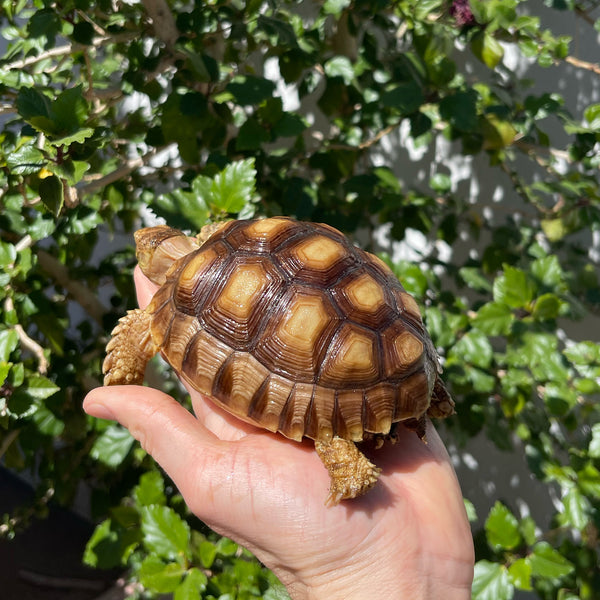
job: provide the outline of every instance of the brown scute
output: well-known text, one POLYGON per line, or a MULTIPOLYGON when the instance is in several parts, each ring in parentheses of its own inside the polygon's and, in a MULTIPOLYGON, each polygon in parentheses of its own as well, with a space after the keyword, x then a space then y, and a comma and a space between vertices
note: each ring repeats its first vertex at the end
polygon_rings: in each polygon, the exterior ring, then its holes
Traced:
POLYGON ((170 324, 166 331, 166 335, 161 344, 167 354, 169 364, 178 372, 182 371, 184 361, 191 346, 192 341, 201 330, 201 326, 196 318, 181 312, 173 312, 170 324))
POLYGON ((368 270, 361 268, 343 277, 331 291, 332 295, 343 314, 350 320, 375 330, 380 330, 385 324, 393 321, 398 317, 393 298, 386 287, 368 270))
POLYGON ((221 366, 213 382, 213 386, 211 395, 225 405, 230 412, 243 418, 247 418, 250 412, 252 401, 269 376, 269 372, 253 356, 246 352, 233 352, 221 366))
POLYGON ((256 357, 273 372, 280 374, 299 382, 315 382, 331 337, 341 320, 327 295, 316 290, 291 284, 276 304, 269 306, 270 314, 254 351, 256 357))
POLYGON ((363 390, 339 390, 337 394, 334 418, 334 431, 336 436, 355 441, 362 441, 364 432, 363 414, 364 394, 363 390))
POLYGON ((223 408, 243 419, 298 441, 307 436, 327 443, 335 437, 358 441, 372 434, 388 434, 394 422, 420 418, 428 410, 433 394, 439 405, 431 413, 444 415, 451 410, 451 401, 440 385, 433 391, 437 373, 437 354, 422 324, 418 306, 382 260, 353 246, 341 233, 330 227, 281 217, 263 220, 233 221, 215 231, 202 246, 177 261, 150 305, 152 339, 165 357, 192 387, 213 397, 223 408))
MULTIPOLYGON (((212 395, 214 381, 222 366, 233 352, 231 348, 205 331, 201 329, 190 341, 183 360, 181 373, 194 388, 205 394, 212 395)), ((163 352, 165 359, 169 360, 169 349, 164 347, 163 352)))
POLYGON ((422 340, 422 336, 417 335, 413 327, 409 327, 406 322, 396 319, 386 328, 381 333, 381 339, 383 346, 384 368, 386 377, 400 380, 406 378, 406 376, 420 367, 424 357, 424 348, 422 340))
POLYGON ((396 404, 396 409, 394 413, 394 421, 404 420, 413 417, 419 417, 423 415, 429 406, 434 382, 430 380, 425 372, 421 370, 408 377, 399 387, 399 400, 396 404))
POLYGON ((268 258, 263 256, 237 256, 232 258, 220 274, 218 282, 214 282, 212 291, 208 293, 205 308, 197 315, 206 329, 236 350, 251 351, 257 344, 261 336, 260 332, 264 325, 263 322, 274 306, 278 305, 280 297, 284 290, 284 279, 268 258))
POLYGON ((319 384, 323 386, 342 389, 350 386, 367 385, 376 382, 380 377, 379 355, 376 334, 372 331, 349 322, 345 322, 336 332, 331 339, 328 350, 319 375, 319 384))
POLYGON ((380 383, 365 391, 366 398, 364 406, 364 429, 372 433, 377 433, 388 434, 392 424, 395 420, 394 409, 398 402, 399 396, 397 387, 386 383, 380 383))
POLYGON ((319 386, 315 386, 308 412, 305 428, 305 435, 315 440, 330 441, 333 436, 333 420, 335 404, 335 390, 319 386))
POLYGON ((301 383, 295 383, 291 393, 280 416, 279 431, 288 438, 300 441, 305 434, 305 428, 307 421, 307 416, 308 410, 311 404, 314 388, 313 384, 301 383))
POLYGON ((288 243, 276 257, 281 268, 291 280, 315 286, 321 289, 327 289, 334 286, 341 276, 359 267, 359 261, 351 245, 342 245, 326 236, 321 234, 313 234, 306 237, 297 237, 293 243, 288 243))
POLYGON ((285 378, 274 374, 270 374, 263 384, 254 395, 250 404, 248 412, 248 417, 255 422, 260 422, 264 428, 274 432, 278 431, 280 427, 280 419, 293 389, 294 385, 291 381, 285 378))
POLYGON ((304 226, 300 223, 287 218, 273 218, 253 221, 249 223, 240 220, 227 231, 227 239, 232 248, 239 252, 245 252, 265 254, 276 252, 277 248, 302 232, 304 226))

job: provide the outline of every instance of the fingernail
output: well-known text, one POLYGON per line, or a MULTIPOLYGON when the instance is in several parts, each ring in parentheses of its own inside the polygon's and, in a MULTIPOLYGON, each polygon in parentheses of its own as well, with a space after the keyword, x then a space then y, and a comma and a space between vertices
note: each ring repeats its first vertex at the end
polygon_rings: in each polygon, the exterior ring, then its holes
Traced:
POLYGON ((112 411, 103 404, 97 403, 84 403, 83 407, 86 413, 87 413, 91 416, 102 419, 111 420, 117 420, 112 411))

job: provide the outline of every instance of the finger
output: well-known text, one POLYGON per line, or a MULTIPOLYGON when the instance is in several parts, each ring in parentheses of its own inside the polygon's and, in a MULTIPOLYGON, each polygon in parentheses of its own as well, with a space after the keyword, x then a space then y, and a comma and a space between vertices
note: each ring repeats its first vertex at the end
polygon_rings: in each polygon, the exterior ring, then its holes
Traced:
POLYGON ((206 472, 213 465, 218 465, 226 453, 221 442, 190 413, 173 399, 160 391, 140 386, 113 386, 93 389, 86 397, 83 404, 84 410, 92 416, 116 420, 129 430, 142 446, 163 468, 167 472, 184 495, 189 488, 190 479, 194 479, 198 476, 211 476, 206 472))
POLYGON ((150 281, 142 272, 139 266, 136 266, 134 270, 134 281, 136 288, 137 297, 140 308, 145 309, 150 302, 154 294, 158 290, 159 286, 150 281))

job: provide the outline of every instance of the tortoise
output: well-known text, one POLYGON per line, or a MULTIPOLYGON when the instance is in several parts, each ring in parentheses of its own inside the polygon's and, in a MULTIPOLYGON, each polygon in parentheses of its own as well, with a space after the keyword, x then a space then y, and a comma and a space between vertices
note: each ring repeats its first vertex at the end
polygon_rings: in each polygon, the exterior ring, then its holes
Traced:
POLYGON ((142 384, 147 361, 158 351, 189 386, 208 396, 221 408, 245 421, 297 441, 310 437, 332 480, 326 504, 332 505, 367 492, 376 482, 381 471, 356 447, 357 442, 374 439, 376 447, 397 436, 397 424, 402 423, 424 438, 426 415, 441 418, 452 415, 454 404, 440 378, 439 358, 423 323, 416 300, 408 294, 388 266, 376 256, 354 246, 342 233, 328 225, 298 221, 285 217, 231 221, 205 227, 195 239, 164 225, 141 229, 135 233, 137 259, 144 274, 160 287, 146 309, 129 311, 113 330, 103 367, 105 385, 142 384))

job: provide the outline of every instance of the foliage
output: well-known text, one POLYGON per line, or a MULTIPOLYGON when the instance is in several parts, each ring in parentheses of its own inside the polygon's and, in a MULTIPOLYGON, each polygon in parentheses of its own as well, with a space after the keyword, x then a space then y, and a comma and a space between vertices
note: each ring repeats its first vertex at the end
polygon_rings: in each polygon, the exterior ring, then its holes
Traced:
MULTIPOLYGON (((518 0, 398 0, 394 3, 341 0, 263 2, 118 2, 1 0, 0 26, 8 47, 0 61, 0 208, 0 303, 0 458, 13 471, 36 470, 37 502, 3 518, 0 531, 10 537, 35 514, 43 514, 50 499, 69 505, 81 480, 91 486, 93 515, 101 522, 85 553, 88 563, 106 567, 114 557, 127 566, 141 596, 173 591, 176 597, 283 597, 269 574, 232 542, 219 539, 189 515, 176 492, 161 478, 150 460, 121 427, 84 416, 80 406, 85 392, 99 383, 106 332, 133 303, 131 232, 150 212, 191 231, 218 217, 286 214, 331 224, 371 246, 375 229, 387 223, 392 241, 417 231, 430 241, 417 264, 395 260, 394 270, 423 303, 427 325, 445 361, 446 378, 458 402, 458 416, 448 423, 446 438, 461 444, 480 433, 505 450, 525 455, 532 474, 554 500, 556 511, 548 524, 520 514, 505 494, 480 521, 472 511, 478 557, 473 598, 511 598, 516 590, 530 590, 541 599, 590 599, 600 587, 598 544, 600 481, 600 429, 597 404, 600 388, 600 353, 596 331, 581 339, 573 335, 573 322, 597 318, 600 306, 597 249, 590 248, 600 223, 600 105, 568 107, 559 87, 539 92, 504 58, 509 49, 522 60, 555 70, 566 64, 590 77, 599 77, 599 66, 574 57, 572 39, 543 27, 534 7, 518 0), (398 176, 380 156, 400 132, 408 145, 426 150, 445 139, 457 156, 479 161, 504 191, 503 203, 462 194, 445 166, 432 162, 429 180, 398 176), (164 8, 159 28, 152 21, 164 8)), ((591 15, 596 2, 546 0, 547 11, 573 15, 586 27, 600 29, 591 15)))

